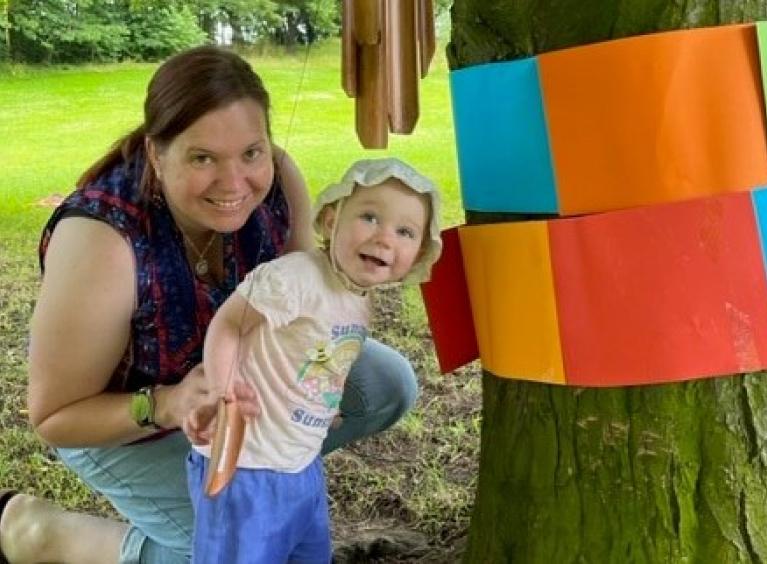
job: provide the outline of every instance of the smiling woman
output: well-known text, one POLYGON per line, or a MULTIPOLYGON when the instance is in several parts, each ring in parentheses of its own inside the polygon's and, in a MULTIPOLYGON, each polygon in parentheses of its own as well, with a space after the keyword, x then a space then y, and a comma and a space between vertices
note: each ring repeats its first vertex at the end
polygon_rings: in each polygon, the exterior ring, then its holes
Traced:
POLYGON ((164 187, 163 193, 177 224, 191 240, 206 241, 209 230, 227 233, 238 230, 266 196, 274 177, 274 161, 267 130, 267 117, 261 104, 251 99, 243 99, 204 115, 166 145, 147 139, 148 156, 155 174, 164 187))
MULTIPOLYGON (((89 487, 107 497, 128 524, 65 512, 46 501, 26 495, 0 491, 0 561, 77 563, 188 562, 193 518, 183 465, 190 444, 178 427, 189 411, 205 401, 208 391, 201 364, 203 340, 212 315, 252 267, 290 251, 309 248, 312 244, 307 191, 302 177, 289 155, 271 143, 268 93, 250 66, 237 55, 212 47, 200 47, 178 54, 159 67, 148 87, 142 123, 80 177, 77 189, 55 210, 44 230, 39 252, 44 275, 31 326, 28 399, 30 419, 37 432, 89 487)), ((412 405, 417 391, 411 365, 392 349, 368 340, 352 369, 341 404, 355 413, 327 435, 324 452, 392 425, 412 405)))

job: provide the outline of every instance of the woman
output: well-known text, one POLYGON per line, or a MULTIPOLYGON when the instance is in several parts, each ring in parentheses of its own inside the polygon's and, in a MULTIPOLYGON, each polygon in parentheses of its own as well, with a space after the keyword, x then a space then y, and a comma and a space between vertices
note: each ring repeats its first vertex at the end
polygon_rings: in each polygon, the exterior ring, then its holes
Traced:
MULTIPOLYGON (((200 363, 204 333, 213 313, 250 269, 285 252, 312 247, 308 194, 303 180, 291 158, 271 143, 268 94, 250 66, 236 55, 210 46, 179 53, 161 66, 150 82, 144 108, 144 124, 116 144, 114 149, 82 175, 76 191, 55 211, 43 233, 40 258, 45 275, 31 324, 29 401, 30 417, 37 432, 90 487, 108 497, 128 524, 63 511, 43 500, 23 495, 12 496, 0 517, 0 548, 10 562, 174 563, 188 561, 193 516, 185 481, 184 460, 190 445, 178 428, 188 411, 201 403, 208 392, 200 363)), ((323 453, 390 426, 414 403, 416 380, 407 361, 391 349, 369 340, 348 379, 341 404, 344 422, 327 436, 323 453)))

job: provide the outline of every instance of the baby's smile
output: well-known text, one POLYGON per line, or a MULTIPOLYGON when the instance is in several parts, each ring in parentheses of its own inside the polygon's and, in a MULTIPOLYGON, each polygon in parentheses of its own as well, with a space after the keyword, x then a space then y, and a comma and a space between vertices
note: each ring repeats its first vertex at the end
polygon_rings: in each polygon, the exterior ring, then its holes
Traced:
POLYGON ((388 263, 382 259, 379 258, 372 255, 368 255, 360 252, 360 258, 365 262, 370 262, 378 266, 388 266, 388 263))

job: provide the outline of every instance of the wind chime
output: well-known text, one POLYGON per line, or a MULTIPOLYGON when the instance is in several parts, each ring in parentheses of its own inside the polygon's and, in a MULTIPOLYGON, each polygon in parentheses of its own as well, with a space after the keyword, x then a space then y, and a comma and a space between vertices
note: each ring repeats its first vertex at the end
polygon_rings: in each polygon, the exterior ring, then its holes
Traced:
POLYGON ((407 134, 412 132, 419 117, 418 79, 426 76, 435 51, 434 13, 432 0, 343 0, 342 13, 342 86, 347 95, 355 99, 356 131, 362 146, 368 149, 387 148, 388 133, 407 134))

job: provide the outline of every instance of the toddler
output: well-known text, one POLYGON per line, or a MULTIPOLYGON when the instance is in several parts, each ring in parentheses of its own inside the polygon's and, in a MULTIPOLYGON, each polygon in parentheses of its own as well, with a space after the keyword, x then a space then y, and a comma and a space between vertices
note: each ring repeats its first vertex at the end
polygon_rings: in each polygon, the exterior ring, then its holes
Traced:
POLYGON ((188 461, 189 485, 195 512, 193 563, 272 564, 290 561, 330 563, 332 556, 326 488, 320 450, 329 426, 336 422, 345 379, 366 338, 370 314, 369 292, 375 288, 397 284, 414 284, 427 280, 431 267, 441 252, 438 191, 429 180, 398 159, 388 158, 355 162, 339 183, 328 186, 319 196, 314 207, 314 227, 324 242, 321 248, 290 253, 253 269, 217 312, 209 327, 204 348, 204 370, 218 396, 227 398, 226 412, 219 410, 219 432, 229 420, 228 434, 219 433, 212 452, 210 442, 214 408, 196 410, 183 425, 194 447, 188 461), (227 453, 209 469, 210 461, 219 458, 227 450, 232 468, 227 470, 227 453))

